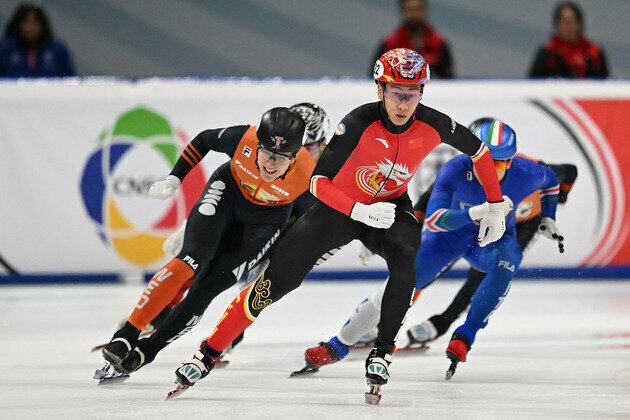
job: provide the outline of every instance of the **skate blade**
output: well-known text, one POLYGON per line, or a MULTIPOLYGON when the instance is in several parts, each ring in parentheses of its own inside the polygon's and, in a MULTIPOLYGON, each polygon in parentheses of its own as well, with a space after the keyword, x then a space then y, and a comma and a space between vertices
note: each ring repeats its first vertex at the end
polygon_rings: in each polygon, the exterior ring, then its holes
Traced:
POLYGON ((446 373, 445 378, 445 380, 450 380, 453 376, 455 373, 457 366, 458 362, 456 361, 452 361, 450 366, 446 373))
POLYGON ((215 363, 214 368, 223 368, 227 367, 230 363, 230 361, 228 360, 217 360, 215 363))
POLYGON ((102 378, 99 381, 98 385, 111 385, 120 384, 124 382, 130 378, 130 375, 126 374, 116 374, 115 376, 102 378))
POLYGON ((175 390, 169 392, 165 400, 166 401, 170 400, 182 395, 188 388, 191 388, 188 386, 179 384, 175 390))
POLYGON ((396 348, 395 353, 414 352, 424 352, 430 349, 430 347, 426 345, 422 344, 410 344, 408 345, 400 348, 396 348))
POLYGON ((370 390, 370 391, 365 393, 365 403, 371 405, 377 405, 379 404, 382 397, 380 393, 380 385, 371 385, 370 390))
POLYGON ((319 368, 309 367, 311 366, 306 366, 300 370, 292 372, 289 377, 301 377, 314 375, 315 373, 319 372, 319 368))
MULTIPOLYGON (((101 350, 106 347, 109 343, 110 342, 95 346, 91 349, 91 352, 95 352, 101 350)), ((142 332, 139 336, 140 339, 143 338, 147 337, 154 333, 156 331, 154 328, 153 330, 146 332, 142 332)))
POLYGON ((107 361, 101 369, 99 369, 95 370, 95 372, 93 376, 93 379, 97 379, 99 380, 107 377, 113 374, 112 373, 110 369, 111 369, 111 365, 107 361))

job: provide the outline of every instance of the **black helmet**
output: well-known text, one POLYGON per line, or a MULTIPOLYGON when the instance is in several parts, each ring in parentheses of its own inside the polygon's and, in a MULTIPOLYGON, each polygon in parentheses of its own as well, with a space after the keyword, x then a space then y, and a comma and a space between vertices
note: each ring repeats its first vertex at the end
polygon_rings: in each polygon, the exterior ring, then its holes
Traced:
POLYGON ((280 153, 289 153, 292 155, 296 155, 304 143, 306 123, 298 113, 286 107, 276 107, 264 113, 258 125, 256 132, 259 143, 259 145, 268 150, 280 153))
POLYGON ((475 120, 468 125, 468 130, 474 133, 475 130, 482 124, 486 122, 490 122, 496 120, 495 118, 488 117, 484 117, 475 120))
POLYGON ((291 106, 290 109, 299 113, 306 123, 306 138, 304 144, 307 145, 325 140, 330 131, 330 121, 325 111, 317 105, 312 103, 304 102, 291 106))

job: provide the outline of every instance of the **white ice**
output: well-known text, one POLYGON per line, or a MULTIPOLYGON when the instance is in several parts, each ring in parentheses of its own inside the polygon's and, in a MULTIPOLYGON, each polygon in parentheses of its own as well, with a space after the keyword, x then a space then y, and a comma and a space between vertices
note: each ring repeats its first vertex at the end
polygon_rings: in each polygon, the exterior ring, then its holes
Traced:
MULTIPOLYGON (((425 354, 398 354, 391 367, 391 382, 384 387, 380 406, 365 405, 364 352, 357 351, 336 365, 325 367, 314 377, 290 379, 288 373, 303 366, 303 350, 335 334, 351 309, 379 284, 375 282, 309 282, 266 310, 247 332, 244 341, 231 356, 230 366, 216 370, 177 400, 163 401, 168 391, 173 388, 174 369, 192 353, 202 338, 210 334, 221 313, 236 294, 233 288, 217 298, 200 324, 191 332, 164 350, 153 364, 132 375, 130 381, 117 386, 98 386, 91 376, 101 364, 101 355, 89 352, 91 347, 109 339, 118 320, 129 313, 140 295, 140 287, 128 285, 3 287, 0 291, 0 418, 185 418, 271 418, 276 419, 379 418, 399 419, 412 418, 628 418, 630 414, 630 282, 514 281, 511 292, 486 329, 481 331, 466 363, 460 364, 452 381, 443 380, 448 364, 444 352, 448 339, 442 336, 425 354)), ((406 327, 442 309, 451 299, 460 283, 455 281, 440 281, 425 291, 407 317, 406 327)))

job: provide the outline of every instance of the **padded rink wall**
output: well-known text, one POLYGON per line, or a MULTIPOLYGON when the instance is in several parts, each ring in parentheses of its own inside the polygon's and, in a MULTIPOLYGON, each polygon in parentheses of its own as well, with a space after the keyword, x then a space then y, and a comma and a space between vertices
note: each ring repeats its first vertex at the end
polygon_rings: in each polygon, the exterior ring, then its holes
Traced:
MULTIPOLYGON (((167 262, 160 244, 179 225, 200 194, 211 171, 228 157, 212 152, 188 178, 173 200, 164 202, 150 199, 147 192, 151 183, 167 175, 184 145, 201 130, 240 124, 255 124, 267 108, 307 101, 318 103, 329 113, 333 127, 351 110, 362 103, 376 100, 376 86, 369 80, 300 80, 296 81, 235 79, 147 79, 135 81, 110 79, 71 79, 59 81, 0 82, 0 230, 0 283, 55 281, 116 281, 120 278, 142 277, 167 262)), ((439 109, 464 125, 484 115, 499 118, 516 128, 521 152, 554 163, 570 162, 578 166, 579 176, 566 204, 558 210, 558 225, 566 239, 566 253, 559 255, 555 244, 541 236, 525 256, 520 276, 630 277, 630 145, 630 81, 579 82, 555 81, 434 81, 428 86, 422 103, 439 109)), ((359 244, 354 241, 311 275, 320 278, 385 278, 385 263, 378 257, 366 268, 357 259, 359 244)), ((410 195, 415 199, 424 182, 418 176, 410 195)), ((432 173, 433 169, 421 166, 420 172, 432 173)))

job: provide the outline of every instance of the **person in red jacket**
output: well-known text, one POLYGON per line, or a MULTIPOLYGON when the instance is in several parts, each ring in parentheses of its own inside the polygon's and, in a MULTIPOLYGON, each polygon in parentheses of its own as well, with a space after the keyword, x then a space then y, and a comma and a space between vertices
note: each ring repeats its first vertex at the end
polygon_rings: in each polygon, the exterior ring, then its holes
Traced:
POLYGON ((582 12, 578 5, 572 2, 563 2, 556 7, 553 15, 554 33, 547 43, 538 50, 529 74, 531 78, 559 77, 564 78, 605 78, 609 76, 609 72, 605 56, 602 49, 584 36, 584 22, 582 12))
POLYGON ((402 21, 401 25, 384 39, 379 45, 375 55, 370 64, 374 63, 384 53, 395 48, 408 48, 416 51, 422 55, 430 67, 432 77, 443 78, 454 78, 451 52, 448 44, 442 36, 432 26, 427 23, 428 11, 428 0, 398 0, 402 21))
POLYGON ((319 201, 289 229, 279 242, 267 269, 259 279, 241 292, 229 306, 210 337, 204 341, 191 359, 175 371, 179 387, 170 396, 193 385, 208 374, 225 348, 248 327, 253 323, 263 309, 299 286, 306 275, 324 254, 358 238, 367 248, 386 259, 390 274, 390 280, 384 292, 378 338, 366 361, 366 376, 370 384, 378 388, 389 379, 388 369, 395 347, 395 339, 411 302, 415 278, 415 258, 420 246, 420 225, 414 215, 411 201, 407 193, 408 184, 424 157, 439 144, 446 143, 471 156, 484 188, 490 209, 485 219, 481 221, 479 238, 481 247, 499 239, 505 230, 504 203, 493 161, 486 146, 467 129, 439 111, 419 103, 425 86, 429 79, 429 68, 423 57, 414 50, 399 48, 387 52, 376 61, 373 73, 380 101, 362 105, 349 113, 336 128, 335 134, 319 159, 311 178, 310 191, 319 201))

